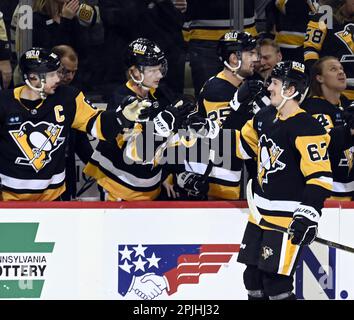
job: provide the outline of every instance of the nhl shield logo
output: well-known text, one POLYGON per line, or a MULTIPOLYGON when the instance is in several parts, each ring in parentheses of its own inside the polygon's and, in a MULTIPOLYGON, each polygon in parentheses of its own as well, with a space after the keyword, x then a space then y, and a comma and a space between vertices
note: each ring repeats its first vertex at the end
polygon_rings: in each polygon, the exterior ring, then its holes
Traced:
POLYGON ((39 171, 52 160, 51 154, 61 146, 65 139, 65 138, 60 137, 63 127, 58 125, 53 124, 46 122, 41 122, 37 124, 36 125, 29 121, 23 123, 19 129, 8 131, 24 155, 26 157, 18 157, 15 161, 16 164, 31 166, 37 172, 39 171))

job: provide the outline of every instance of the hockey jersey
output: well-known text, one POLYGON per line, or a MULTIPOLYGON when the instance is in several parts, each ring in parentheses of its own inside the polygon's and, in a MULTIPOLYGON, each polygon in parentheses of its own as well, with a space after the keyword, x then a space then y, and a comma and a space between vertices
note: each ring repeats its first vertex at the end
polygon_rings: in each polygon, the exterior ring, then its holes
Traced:
POLYGON ((311 206, 320 211, 323 206, 324 199, 329 195, 332 187, 332 174, 327 149, 330 141, 330 137, 317 121, 303 110, 299 110, 285 119, 281 118, 273 106, 262 108, 251 120, 246 123, 240 131, 236 131, 236 155, 242 159, 248 159, 257 156, 257 178, 253 185, 255 203, 261 213, 270 222, 283 226, 288 227, 295 209, 300 203, 311 206))
POLYGON ((115 111, 106 112, 94 108, 80 91, 71 87, 62 86, 57 88, 55 94, 50 95, 35 108, 29 109, 20 100, 21 92, 24 87, 19 87, 13 90, 5 90, 0 92, 0 147, 2 151, 0 159, 0 174, 3 200, 51 201, 57 199, 65 190, 65 148, 70 127, 86 132, 99 139, 114 139, 122 129, 116 120, 115 111))
MULTIPOLYGON (((222 141, 220 141, 219 155, 225 160, 214 166, 209 176, 209 190, 208 194, 209 198, 233 200, 239 199, 240 195, 240 181, 241 177, 242 161, 232 156, 232 148, 224 147, 222 141)), ((223 123, 231 113, 230 103, 237 89, 232 83, 228 81, 223 72, 221 72, 209 79, 204 85, 200 93, 198 100, 198 111, 202 116, 207 117, 218 122, 221 127, 223 123)), ((189 160, 190 168, 186 168, 187 172, 191 170, 203 175, 208 163, 197 163, 189 160)))
MULTIPOLYGON (((154 141, 153 128, 147 127, 153 123, 149 122, 146 124, 136 124, 133 131, 127 134, 122 134, 117 137, 116 141, 110 142, 99 142, 90 160, 84 169, 84 173, 96 179, 98 184, 102 186, 108 194, 107 200, 115 201, 121 199, 129 201, 134 200, 153 200, 159 197, 162 177, 162 166, 152 160, 157 147, 163 143, 163 138, 158 141, 154 141)), ((162 91, 161 85, 158 89, 151 89, 149 93, 149 100, 153 102, 153 108, 155 108, 157 113, 161 106, 165 106, 171 102, 166 91, 162 91)), ((107 108, 114 108, 126 96, 136 96, 128 80, 126 84, 119 87, 114 94, 112 101, 107 108)))
POLYGON ((347 77, 347 88, 344 92, 344 94, 349 100, 354 100, 354 25, 353 21, 348 21, 340 23, 336 20, 333 21, 333 28, 328 28, 326 23, 321 20, 321 15, 317 14, 318 15, 313 15, 307 26, 305 42, 304 43, 304 57, 305 63, 309 66, 316 60, 325 56, 332 56, 337 57, 342 64, 347 77))
MULTIPOLYGON (((224 34, 232 29, 232 14, 230 8, 230 1, 228 0, 211 1, 197 0, 187 0, 187 10, 186 15, 188 21, 184 23, 183 29, 183 33, 185 41, 194 40, 201 40, 218 41, 224 34)), ((244 30, 254 36, 258 35, 255 25, 255 5, 254 0, 248 0, 244 2, 244 30)))
MULTIPOLYGON (((353 153, 352 140, 344 141, 342 139, 335 142, 336 147, 332 152, 331 148, 329 153, 333 175, 333 190, 331 200, 351 200, 354 193, 354 177, 352 168, 353 166, 353 153)), ((314 96, 305 100, 302 104, 301 107, 319 121, 322 126, 327 130, 327 132, 335 127, 342 126, 346 123, 343 116, 343 110, 349 105, 349 101, 342 95, 340 105, 333 105, 323 97, 314 96)))

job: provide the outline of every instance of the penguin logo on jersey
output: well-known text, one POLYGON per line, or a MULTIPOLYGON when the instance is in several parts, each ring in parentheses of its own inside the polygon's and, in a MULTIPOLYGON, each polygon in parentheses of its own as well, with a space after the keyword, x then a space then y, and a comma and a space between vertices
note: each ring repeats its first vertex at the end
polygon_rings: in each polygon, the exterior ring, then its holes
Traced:
POLYGON ((64 127, 46 122, 41 122, 37 124, 28 121, 23 123, 19 129, 8 131, 24 155, 26 157, 18 157, 15 161, 16 164, 31 166, 37 172, 39 171, 52 160, 51 155, 55 151, 61 146, 65 139, 60 135, 64 127))
POLYGON ((344 42, 347 47, 353 56, 354 54, 354 24, 352 23, 350 23, 346 25, 343 30, 336 32, 335 35, 343 42, 344 42))
POLYGON ((283 162, 279 161, 279 157, 280 157, 284 150, 275 144, 272 139, 267 139, 265 135, 262 135, 259 140, 258 158, 257 162, 258 170, 258 180, 259 184, 263 189, 263 184, 268 182, 268 176, 277 171, 282 170, 287 166, 283 162))
POLYGON ((348 176, 351 171, 353 166, 353 157, 354 147, 351 147, 351 148, 344 151, 344 157, 340 159, 339 166, 342 167, 348 167, 348 176))

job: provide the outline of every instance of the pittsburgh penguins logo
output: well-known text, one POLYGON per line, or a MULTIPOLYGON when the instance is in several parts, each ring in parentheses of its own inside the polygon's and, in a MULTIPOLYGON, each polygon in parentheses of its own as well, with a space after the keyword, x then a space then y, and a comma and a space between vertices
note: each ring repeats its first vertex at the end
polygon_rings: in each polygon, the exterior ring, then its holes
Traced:
POLYGON ((60 136, 63 126, 56 125, 45 122, 41 122, 36 125, 29 121, 23 123, 19 129, 8 131, 24 155, 26 157, 18 157, 15 161, 16 164, 32 166, 35 171, 38 172, 47 164, 52 160, 51 154, 61 146, 65 139, 60 136))
POLYGON ((284 150, 279 147, 274 143, 272 139, 267 139, 265 135, 262 135, 259 140, 258 157, 257 163, 258 169, 258 180, 259 184, 263 189, 263 184, 268 182, 268 178, 269 174, 273 173, 279 170, 283 170, 286 166, 283 162, 279 161, 279 157, 280 157, 284 150))
POLYGON ((345 25, 344 29, 335 33, 335 34, 347 47, 353 56, 354 54, 354 24, 352 23, 348 23, 350 24, 345 25))
POLYGON ((344 151, 344 157, 340 159, 339 166, 342 167, 348 167, 348 176, 351 171, 353 167, 353 157, 354 147, 351 147, 351 148, 344 151))

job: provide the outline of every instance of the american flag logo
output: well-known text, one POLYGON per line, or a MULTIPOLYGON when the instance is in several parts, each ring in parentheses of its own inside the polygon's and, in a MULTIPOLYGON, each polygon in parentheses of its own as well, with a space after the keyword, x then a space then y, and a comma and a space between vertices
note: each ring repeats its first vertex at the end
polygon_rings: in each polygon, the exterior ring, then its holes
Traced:
POLYGON ((238 253, 240 248, 240 244, 219 244, 169 245, 165 244, 161 245, 147 245, 138 244, 134 245, 118 245, 118 292, 123 296, 132 291, 140 297, 144 299, 153 299, 166 290, 167 294, 171 295, 177 292, 179 284, 195 284, 199 283, 199 279, 202 274, 218 273, 221 267, 227 265, 234 254, 238 253))

